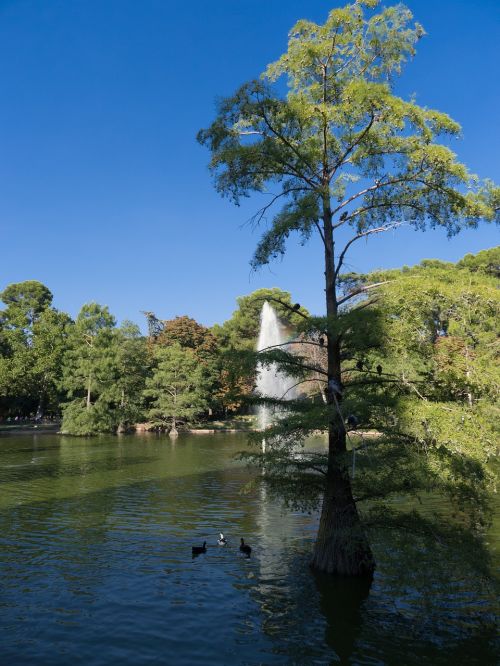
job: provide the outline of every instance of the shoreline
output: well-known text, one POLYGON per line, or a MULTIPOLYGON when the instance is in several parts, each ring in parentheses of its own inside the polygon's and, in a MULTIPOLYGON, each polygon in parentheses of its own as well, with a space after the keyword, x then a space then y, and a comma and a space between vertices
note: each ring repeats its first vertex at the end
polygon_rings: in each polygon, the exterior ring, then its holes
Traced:
MULTIPOLYGON (((0 437, 12 435, 47 434, 52 434, 70 436, 80 436, 78 435, 71 435, 60 431, 60 424, 52 426, 48 425, 0 426, 0 437)), ((180 431, 178 435, 187 434, 205 434, 228 433, 245 433, 254 432, 254 429, 242 428, 200 428, 198 429, 188 429, 180 431)), ((169 434, 167 433, 161 433, 151 430, 139 430, 139 429, 122 434, 131 435, 138 435, 169 434)), ((117 436, 117 433, 101 433, 101 435, 108 434, 117 436)))
MULTIPOLYGON (((4 426, 0 426, 0 437, 5 436, 52 434, 64 436, 82 437, 79 435, 73 435, 61 432, 59 428, 61 424, 41 424, 43 425, 4 426)), ((202 435, 222 433, 246 433, 259 432, 258 428, 228 428, 221 427, 217 428, 199 428, 187 429, 179 431, 179 436, 185 434, 197 435, 198 434, 202 435)), ((88 435, 92 437, 106 435, 120 436, 125 435, 168 435, 168 431, 161 432, 153 430, 138 429, 125 433, 100 433, 97 435, 88 435)), ((350 435, 372 438, 380 436, 376 431, 352 431, 350 435)), ((317 431, 317 435, 326 434, 317 431)))
POLYGON ((6 435, 16 435, 39 434, 59 434, 60 423, 51 425, 51 424, 32 425, 8 426, 0 425, 0 437, 6 435))

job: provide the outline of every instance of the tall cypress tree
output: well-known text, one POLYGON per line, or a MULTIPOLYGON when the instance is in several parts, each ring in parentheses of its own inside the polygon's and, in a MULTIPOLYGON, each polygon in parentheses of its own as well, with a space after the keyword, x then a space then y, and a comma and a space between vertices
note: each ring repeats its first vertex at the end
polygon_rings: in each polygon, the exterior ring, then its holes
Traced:
POLYGON ((312 566, 326 572, 353 575, 372 574, 374 559, 358 513, 346 464, 346 429, 339 412, 344 396, 345 363, 353 351, 346 342, 350 329, 343 313, 360 295, 370 293, 374 284, 343 291, 342 271, 349 249, 358 241, 408 223, 417 229, 444 227, 451 236, 465 226, 476 226, 482 219, 493 220, 500 193, 490 182, 480 186, 439 137, 457 137, 461 127, 444 113, 421 107, 394 94, 394 81, 406 60, 415 54, 415 44, 424 34, 423 28, 412 20, 411 12, 402 4, 377 11, 378 0, 361 0, 331 11, 323 25, 301 19, 291 30, 287 53, 266 69, 261 78, 244 85, 232 96, 220 102, 216 120, 197 137, 212 152, 211 167, 218 191, 236 201, 254 191, 268 196, 254 220, 260 223, 274 206, 281 206, 258 244, 252 263, 256 268, 283 254, 289 234, 296 231, 305 241, 315 233, 322 242, 327 319, 319 324, 327 350, 326 389, 328 415, 329 451, 320 524, 312 566), (282 95, 281 80, 288 84, 288 94, 282 95))

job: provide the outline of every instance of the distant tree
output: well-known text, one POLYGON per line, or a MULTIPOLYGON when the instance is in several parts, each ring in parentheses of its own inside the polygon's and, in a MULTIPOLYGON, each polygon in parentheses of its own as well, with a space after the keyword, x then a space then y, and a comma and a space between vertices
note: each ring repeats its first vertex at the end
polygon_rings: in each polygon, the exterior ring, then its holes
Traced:
POLYGON ((37 398, 37 405, 36 414, 40 419, 47 410, 57 413, 61 399, 60 383, 62 378, 63 359, 67 348, 68 340, 73 323, 69 315, 48 307, 40 315, 33 325, 32 345, 30 349, 32 382, 31 391, 37 398))
POLYGON ((19 411, 26 414, 35 413, 37 417, 41 417, 46 409, 57 411, 59 395, 57 387, 60 381, 62 361, 68 327, 71 321, 68 315, 60 312, 51 307, 52 295, 48 288, 36 281, 28 281, 10 285, 1 293, 0 297, 7 306, 0 314, 0 396, 6 410, 19 411))
POLYGON ((25 282, 10 284, 4 291, 0 293, 0 300, 8 307, 0 313, 0 317, 7 326, 18 328, 30 329, 43 311, 51 305, 53 297, 49 289, 44 285, 37 281, 25 281, 25 282))
POLYGON ((149 371, 149 363, 146 339, 142 336, 137 325, 129 321, 124 321, 120 327, 114 331, 114 379, 106 388, 104 396, 115 413, 115 421, 117 425, 118 432, 124 432, 131 429, 142 418, 144 402, 143 392, 149 371))
POLYGON ((220 410, 220 347, 217 340, 211 331, 188 316, 178 316, 171 320, 163 321, 164 329, 157 339, 157 344, 170 346, 177 344, 183 349, 192 350, 200 364, 203 379, 202 383, 206 391, 205 399, 209 415, 220 410))
POLYGON ((376 277, 388 283, 382 287, 384 305, 388 310, 391 335, 384 345, 410 366, 415 364, 411 357, 420 358, 419 372, 425 376, 432 388, 433 400, 466 403, 470 409, 479 401, 496 402, 500 389, 500 378, 498 369, 497 324, 500 313, 500 298, 498 294, 498 280, 488 271, 478 270, 479 256, 468 255, 456 264, 424 261, 418 266, 404 272, 394 271, 378 272, 376 277))
MULTIPOLYGON (((443 227, 449 235, 497 216, 500 190, 488 182, 479 185, 439 137, 458 136, 461 127, 445 114, 399 98, 393 92, 394 80, 407 58, 414 55, 416 42, 425 33, 403 4, 369 13, 380 4, 375 0, 360 0, 331 11, 323 26, 303 19, 292 28, 287 52, 267 68, 259 80, 244 84, 233 96, 220 102, 216 120, 197 137, 212 153, 211 166, 218 191, 236 201, 254 191, 267 194, 268 200, 255 217, 256 223, 264 220, 275 203, 283 204, 259 242, 252 263, 256 268, 283 254, 290 234, 297 231, 304 241, 316 233, 322 245, 325 273, 326 319, 311 320, 308 334, 326 332, 327 366, 325 377, 327 390, 326 421, 329 433, 329 454, 326 468, 321 518, 312 564, 317 570, 348 575, 371 575, 376 564, 359 514, 346 463, 347 435, 340 405, 350 399, 344 381, 347 364, 367 347, 356 331, 363 327, 367 338, 383 332, 379 315, 366 306, 354 307, 361 294, 371 293, 377 286, 365 284, 350 291, 342 281, 342 272, 349 250, 356 241, 408 224, 417 229, 443 227), (286 97, 276 82, 283 78, 289 86, 286 97), (351 237, 344 235, 351 228, 351 237)), ((302 431, 296 421, 295 442, 299 441, 311 420, 302 415, 302 431)), ((273 356, 291 369, 296 365, 283 354, 273 356)))
POLYGON ((500 279, 500 246, 482 251, 475 255, 471 254, 467 254, 457 265, 461 267, 467 268, 472 271, 481 271, 495 276, 500 279))
POLYGON ((238 308, 233 314, 231 318, 221 325, 216 324, 212 330, 222 346, 226 348, 255 350, 260 328, 260 317, 263 304, 267 299, 274 308, 284 325, 288 326, 291 330, 303 321, 303 316, 308 314, 307 310, 298 304, 296 309, 290 293, 277 288, 262 288, 248 295, 237 298, 238 308))
POLYGON ((167 320, 163 322, 163 330, 157 339, 157 343, 168 345, 178 343, 181 347, 194 350, 199 357, 213 352, 216 346, 213 336, 208 328, 200 324, 193 319, 187 316, 178 316, 171 320, 167 320))
POLYGON ((78 315, 68 341, 68 349, 65 355, 62 384, 72 402, 64 406, 63 413, 62 431, 72 434, 87 435, 103 432, 112 431, 116 428, 116 417, 109 408, 105 393, 115 378, 115 320, 107 308, 96 303, 90 303, 83 306, 78 315))
POLYGON ((179 425, 185 426, 193 422, 207 407, 207 392, 203 370, 193 350, 182 346, 177 342, 166 346, 157 345, 154 349, 154 355, 152 375, 147 378, 144 394, 151 404, 147 413, 150 423, 155 427, 168 429, 172 435, 177 434, 179 425))
MULTIPOLYGON (((377 307, 383 316, 383 340, 378 350, 367 357, 362 371, 354 370, 351 380, 355 386, 345 410, 357 414, 360 426, 375 428, 382 436, 370 446, 369 452, 360 452, 355 491, 357 495, 372 498, 371 521, 376 525, 379 516, 391 515, 395 524, 416 530, 420 529, 414 515, 398 512, 386 499, 399 492, 409 494, 430 491, 449 496, 458 526, 468 526, 472 534, 482 539, 482 529, 488 520, 492 480, 487 463, 497 453, 498 431, 498 398, 500 385, 499 358, 496 323, 500 314, 500 299, 497 281, 487 274, 464 268, 462 261, 456 265, 422 262, 421 266, 405 271, 390 271, 372 276, 387 283, 380 289, 377 307), (377 364, 383 365, 383 373, 378 377, 377 364), (377 468, 384 469, 383 473, 374 473, 377 468)), ((453 526, 453 520, 443 527, 438 518, 432 528, 437 534, 453 526)))

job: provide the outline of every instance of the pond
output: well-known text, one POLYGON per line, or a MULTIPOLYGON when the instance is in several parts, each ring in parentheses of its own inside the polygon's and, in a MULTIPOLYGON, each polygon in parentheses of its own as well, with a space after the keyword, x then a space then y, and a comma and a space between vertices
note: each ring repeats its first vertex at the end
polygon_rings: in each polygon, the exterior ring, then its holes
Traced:
POLYGON ((307 566, 317 525, 317 515, 285 512, 260 483, 245 494, 241 493, 252 474, 233 456, 246 445, 244 434, 182 435, 176 440, 154 435, 86 439, 52 435, 0 436, 0 627, 2 664, 176 664, 398 664, 495 664, 494 594, 489 582, 479 585, 474 576, 452 575, 429 566, 424 573, 417 550, 405 554, 414 560, 407 577, 408 564, 400 562, 398 548, 388 549, 375 544, 379 564, 371 590, 359 582, 314 576, 307 566), (240 536, 253 547, 250 559, 240 555, 238 549, 240 536), (192 558, 191 547, 207 540, 207 554, 192 558), (217 546, 219 531, 229 540, 226 547, 217 546))

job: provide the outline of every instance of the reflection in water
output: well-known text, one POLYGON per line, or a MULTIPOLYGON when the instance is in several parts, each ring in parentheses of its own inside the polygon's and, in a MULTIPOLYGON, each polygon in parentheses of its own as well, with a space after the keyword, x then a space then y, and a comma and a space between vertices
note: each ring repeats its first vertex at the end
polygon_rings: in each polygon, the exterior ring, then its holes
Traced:
POLYGON ((331 647, 339 658, 342 665, 350 663, 349 659, 353 653, 362 625, 362 618, 361 609, 364 602, 368 597, 372 583, 372 579, 367 577, 353 578, 346 578, 337 576, 333 577, 314 571, 314 576, 317 589, 320 595, 320 610, 326 620, 325 642, 331 647))
POLYGON ((72 661, 84 664, 161 662, 185 666, 201 661, 205 664, 372 664, 456 664, 461 649, 470 664, 494 664, 495 643, 492 598, 475 588, 464 572, 451 577, 428 562, 423 562, 419 544, 404 549, 416 566, 410 569, 398 549, 378 556, 379 566, 369 595, 366 582, 313 576, 308 565, 318 517, 288 512, 267 495, 265 485, 259 484, 249 494, 241 494, 250 473, 233 458, 246 444, 240 435, 181 436, 175 441, 162 436, 81 438, 47 436, 0 438, 0 634, 2 638, 2 663, 65 666, 72 661), (207 553, 192 560, 191 546, 207 540, 207 553), (252 558, 239 557, 240 537, 252 545, 252 558), (216 544, 221 531, 229 542, 223 549, 216 544))

